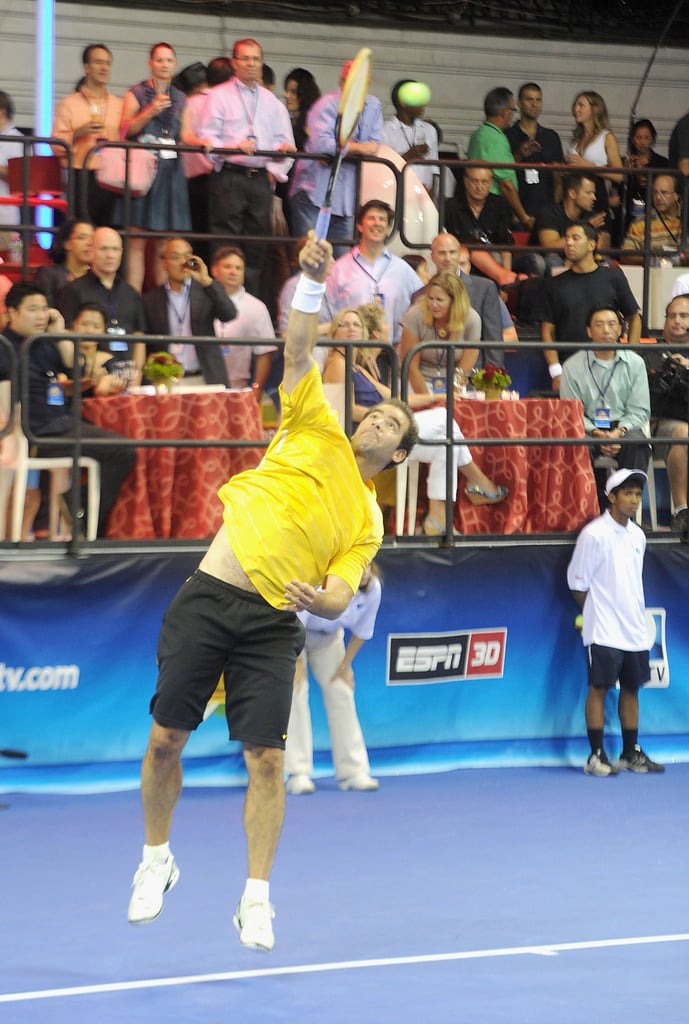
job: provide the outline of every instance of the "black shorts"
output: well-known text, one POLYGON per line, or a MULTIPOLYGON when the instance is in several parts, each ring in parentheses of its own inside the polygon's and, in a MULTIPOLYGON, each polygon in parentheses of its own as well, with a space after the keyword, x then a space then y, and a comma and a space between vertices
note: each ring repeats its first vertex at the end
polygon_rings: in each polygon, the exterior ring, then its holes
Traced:
POLYGON ((624 651, 592 643, 587 649, 588 675, 589 686, 598 689, 612 688, 619 679, 620 688, 633 693, 650 680, 649 651, 624 651))
POLYGON ((304 628, 294 613, 276 610, 257 594, 243 591, 197 569, 174 596, 165 614, 158 644, 158 682, 149 708, 154 718, 161 726, 188 731, 196 729, 202 720, 207 704, 224 672, 226 694, 226 715, 231 738, 246 743, 284 749, 290 710, 296 660, 304 644, 304 628))

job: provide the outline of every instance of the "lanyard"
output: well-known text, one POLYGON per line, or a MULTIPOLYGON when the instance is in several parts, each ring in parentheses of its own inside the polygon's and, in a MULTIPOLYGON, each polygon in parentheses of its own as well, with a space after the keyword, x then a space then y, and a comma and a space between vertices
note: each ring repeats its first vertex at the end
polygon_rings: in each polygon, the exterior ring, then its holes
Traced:
POLYGON ((591 357, 590 353, 587 353, 587 362, 590 374, 593 380, 600 397, 601 402, 605 403, 605 397, 619 362, 615 357, 607 381, 605 381, 605 375, 601 384, 599 384, 593 372, 593 366, 591 362, 591 357))
POLYGON ((254 90, 247 90, 243 87, 241 87, 239 82, 235 77, 235 84, 238 96, 240 100, 245 113, 249 129, 249 137, 255 137, 255 124, 259 100, 259 89, 258 85, 254 90), (253 112, 250 111, 243 94, 244 91, 251 91, 254 99, 253 108, 253 112))
POLYGON ((111 290, 107 290, 99 279, 97 286, 101 293, 111 322, 117 323, 117 316, 119 300, 119 281, 115 281, 111 290))
POLYGON ((190 288, 185 288, 186 295, 182 299, 183 306, 179 307, 177 295, 170 289, 166 288, 166 295, 168 306, 177 321, 178 327, 181 330, 186 318, 190 302, 190 288))
POLYGON ((378 285, 382 278, 386 274, 391 262, 388 258, 382 271, 378 277, 368 271, 368 270, 358 257, 359 253, 354 253, 353 258, 359 267, 369 279, 373 281, 376 286, 378 285))

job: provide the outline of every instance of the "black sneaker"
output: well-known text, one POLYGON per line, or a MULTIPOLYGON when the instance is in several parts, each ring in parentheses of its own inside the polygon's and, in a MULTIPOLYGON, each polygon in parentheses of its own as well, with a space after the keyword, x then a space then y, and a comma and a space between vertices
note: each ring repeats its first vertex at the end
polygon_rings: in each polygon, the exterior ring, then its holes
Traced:
POLYGON ((680 542, 689 543, 689 509, 685 508, 674 514, 671 521, 671 532, 679 536, 680 542))
POLYGON ((650 772, 661 773, 665 771, 664 766, 655 762, 650 759, 638 744, 634 748, 632 755, 622 755, 619 759, 616 766, 618 771, 631 771, 637 773, 648 773, 650 772))

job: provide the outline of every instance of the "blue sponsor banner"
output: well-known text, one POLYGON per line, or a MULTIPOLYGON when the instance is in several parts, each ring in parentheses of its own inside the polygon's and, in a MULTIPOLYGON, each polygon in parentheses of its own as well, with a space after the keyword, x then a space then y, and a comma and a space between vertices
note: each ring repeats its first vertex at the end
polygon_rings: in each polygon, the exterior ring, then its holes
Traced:
MULTIPOLYGON (((373 763, 396 770, 431 770, 456 764, 570 763, 572 746, 583 750, 586 671, 584 649, 574 623, 577 608, 567 589, 565 575, 572 545, 458 548, 453 550, 400 548, 382 551, 378 559, 384 578, 383 599, 374 634, 354 663, 358 711, 373 763)), ((156 680, 155 650, 163 612, 176 590, 198 563, 198 555, 185 553, 131 555, 119 553, 88 558, 5 562, 0 568, 0 747, 26 751, 30 759, 22 763, 0 758, 0 788, 87 788, 90 775, 95 789, 133 783, 150 727, 148 705, 156 680)), ((654 684, 641 694, 641 737, 654 755, 685 760, 689 754, 689 631, 685 625, 689 550, 680 544, 648 545, 645 583, 654 684)), ((186 751, 187 773, 196 765, 204 784, 243 779, 238 743, 228 743, 224 715, 213 714, 192 737, 186 751), (219 766, 215 776, 209 766, 215 757, 219 766)), ((316 762, 327 765, 329 738, 317 684, 311 686, 316 762)), ((618 736, 614 695, 610 695, 609 730, 618 736)))

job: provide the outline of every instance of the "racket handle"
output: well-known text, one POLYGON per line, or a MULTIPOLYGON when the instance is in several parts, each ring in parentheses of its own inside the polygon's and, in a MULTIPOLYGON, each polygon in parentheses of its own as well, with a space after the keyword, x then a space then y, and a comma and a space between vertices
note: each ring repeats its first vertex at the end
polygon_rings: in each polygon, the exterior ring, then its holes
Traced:
POLYGON ((315 232, 316 236, 319 241, 326 239, 329 227, 331 216, 331 207, 325 207, 320 209, 315 226, 315 232))

